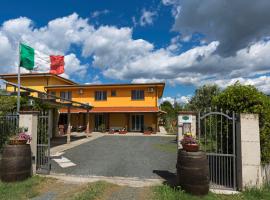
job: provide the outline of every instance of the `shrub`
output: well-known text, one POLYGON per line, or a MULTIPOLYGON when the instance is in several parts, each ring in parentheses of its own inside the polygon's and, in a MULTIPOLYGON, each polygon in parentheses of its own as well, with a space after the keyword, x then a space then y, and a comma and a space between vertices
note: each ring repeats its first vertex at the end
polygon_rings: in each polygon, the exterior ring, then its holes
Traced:
POLYGON ((228 87, 222 92, 216 96, 214 96, 212 100, 212 104, 224 110, 234 111, 237 113, 254 113, 259 114, 260 138, 261 145, 262 163, 266 163, 270 162, 270 97, 257 90, 254 86, 246 85, 242 85, 238 83, 228 87))

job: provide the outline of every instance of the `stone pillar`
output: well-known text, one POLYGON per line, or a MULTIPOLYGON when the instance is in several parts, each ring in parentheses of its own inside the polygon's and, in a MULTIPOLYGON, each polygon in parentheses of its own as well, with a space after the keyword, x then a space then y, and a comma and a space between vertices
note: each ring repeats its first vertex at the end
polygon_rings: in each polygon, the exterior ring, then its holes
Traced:
POLYGON ((262 185, 261 170, 261 160, 260 145, 259 122, 259 118, 257 114, 240 114, 239 121, 237 125, 237 147, 236 145, 237 153, 237 163, 238 185, 240 190, 243 190, 248 187, 259 187, 262 185))
POLYGON ((19 115, 19 127, 24 127, 28 128, 28 133, 31 134, 32 139, 30 144, 32 157, 32 173, 33 175, 36 174, 36 170, 37 154, 37 136, 38 118, 38 113, 40 112, 34 111, 21 111, 19 115))
POLYGON ((182 148, 181 141, 183 138, 184 133, 189 132, 191 132, 194 137, 196 137, 196 133, 197 127, 196 129, 197 123, 197 113, 192 111, 180 111, 178 115, 178 134, 177 138, 178 144, 178 149, 180 149, 182 148))

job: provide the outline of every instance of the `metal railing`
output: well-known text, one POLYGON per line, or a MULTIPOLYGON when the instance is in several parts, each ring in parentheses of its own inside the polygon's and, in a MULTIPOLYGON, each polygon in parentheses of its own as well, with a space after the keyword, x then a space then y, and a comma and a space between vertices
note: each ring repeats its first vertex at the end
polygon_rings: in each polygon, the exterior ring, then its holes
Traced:
POLYGON ((44 112, 46 111, 42 112, 38 115, 38 120, 37 139, 37 166, 36 164, 37 173, 44 174, 49 174, 50 170, 50 136, 48 127, 49 125, 49 117, 48 112, 44 112))
POLYGON ((198 139, 200 143, 200 148, 207 153, 208 160, 209 164, 210 176, 211 187, 217 189, 232 189, 236 190, 237 186, 236 181, 236 144, 235 113, 233 112, 231 113, 227 111, 225 112, 213 112, 209 111, 211 112, 199 113, 198 119, 198 139))
POLYGON ((7 141, 10 136, 16 134, 17 128, 18 130, 19 122, 19 115, 15 113, 11 113, 3 116, 0 116, 0 151, 1 151, 3 146, 7 141))

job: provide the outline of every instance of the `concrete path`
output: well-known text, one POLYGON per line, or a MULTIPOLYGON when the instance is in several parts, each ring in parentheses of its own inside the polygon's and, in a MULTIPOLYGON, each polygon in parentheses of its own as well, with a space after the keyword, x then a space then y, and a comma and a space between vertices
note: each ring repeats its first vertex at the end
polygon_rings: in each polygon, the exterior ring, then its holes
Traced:
POLYGON ((69 149, 62 148, 57 150, 64 150, 63 156, 70 160, 72 162, 76 164, 76 166, 61 168, 56 162, 52 161, 52 173, 75 176, 92 177, 94 176, 99 177, 123 177, 143 179, 159 179, 173 176, 176 170, 175 168, 177 155, 176 144, 173 137, 130 136, 102 136, 104 137, 89 138, 79 145, 69 149))

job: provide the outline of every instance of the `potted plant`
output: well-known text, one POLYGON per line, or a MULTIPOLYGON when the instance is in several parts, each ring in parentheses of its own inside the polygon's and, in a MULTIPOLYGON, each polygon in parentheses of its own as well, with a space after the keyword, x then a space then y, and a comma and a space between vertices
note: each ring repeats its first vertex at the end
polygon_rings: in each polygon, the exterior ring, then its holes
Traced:
POLYGON ((19 133, 18 134, 14 136, 12 136, 9 140, 8 144, 11 145, 23 145, 29 143, 30 143, 31 139, 32 139, 30 134, 27 134, 28 130, 28 128, 22 127, 18 128, 18 131, 15 131, 19 133))
POLYGON ((182 138, 181 143, 182 145, 184 150, 188 152, 195 152, 199 151, 199 145, 195 138, 196 137, 193 137, 192 133, 185 133, 183 139, 182 138))
POLYGON ((126 128, 124 126, 123 128, 119 130, 119 134, 126 134, 127 132, 126 128))
POLYGON ((2 156, 2 161, 0 166, 1 176, 1 180, 5 182, 21 181, 31 176, 32 162, 31 149, 29 144, 31 140, 31 136, 27 132, 27 128, 22 127, 17 130, 15 136, 10 137, 8 143, 4 146, 2 156))
POLYGON ((153 128, 151 127, 147 127, 144 131, 144 135, 151 135, 153 132, 153 128))

